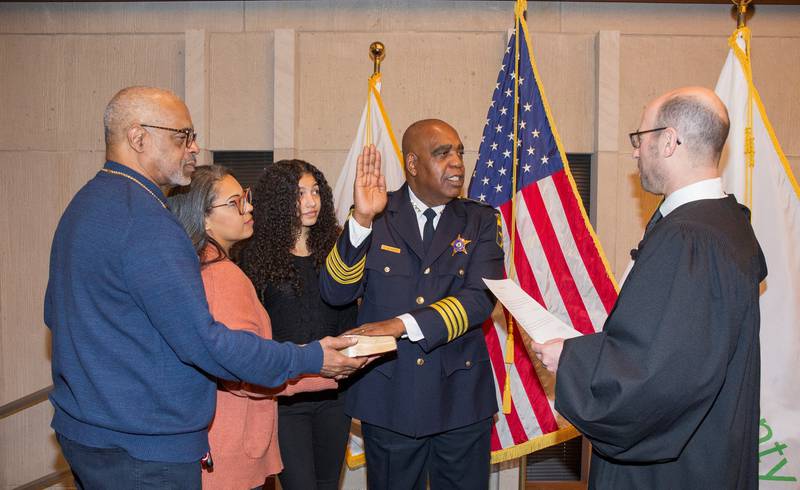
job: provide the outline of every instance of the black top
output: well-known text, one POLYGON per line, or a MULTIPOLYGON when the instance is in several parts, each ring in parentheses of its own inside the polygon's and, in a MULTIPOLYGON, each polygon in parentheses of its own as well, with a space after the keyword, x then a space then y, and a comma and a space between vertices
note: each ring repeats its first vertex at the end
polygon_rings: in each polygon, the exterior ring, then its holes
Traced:
POLYGON ((355 326, 357 311, 355 302, 342 306, 331 306, 321 299, 319 288, 318 273, 315 269, 312 256, 303 257, 293 256, 294 265, 301 279, 302 291, 298 296, 289 283, 269 284, 260 292, 260 298, 271 319, 273 339, 277 341, 287 341, 299 344, 305 344, 329 336, 335 336, 355 326))

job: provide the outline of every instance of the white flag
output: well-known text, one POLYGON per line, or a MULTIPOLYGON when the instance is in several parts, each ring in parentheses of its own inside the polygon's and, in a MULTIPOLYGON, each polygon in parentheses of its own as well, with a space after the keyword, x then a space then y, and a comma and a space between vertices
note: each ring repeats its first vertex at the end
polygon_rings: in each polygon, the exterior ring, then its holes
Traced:
POLYGON ((715 90, 729 110, 731 128, 721 163, 725 190, 752 210, 751 222, 767 261, 768 275, 761 288, 761 401, 759 447, 759 467, 760 489, 800 489, 800 189, 771 126, 759 95, 753 84, 750 62, 750 32, 748 28, 740 28, 729 39, 730 51, 715 90), (748 152, 753 163, 751 168, 748 163, 748 152))
POLYGON ((353 191, 356 169, 357 158, 365 145, 374 144, 382 156, 382 171, 385 176, 388 191, 399 189, 405 181, 402 162, 402 152, 393 133, 389 119, 384 108, 380 93, 381 87, 380 74, 375 74, 369 80, 368 98, 363 111, 356 135, 334 189, 334 198, 336 210, 336 215, 340 225, 344 224, 353 203, 353 191))
MULTIPOLYGON (((405 181, 402 162, 402 153, 393 132, 381 98, 381 74, 375 74, 369 79, 368 96, 355 137, 334 189, 334 199, 336 210, 336 215, 340 225, 344 225, 353 202, 353 190, 358 156, 365 145, 374 144, 382 157, 382 171, 385 176, 388 191, 397 190, 405 181)), ((352 469, 363 466, 365 459, 359 421, 354 420, 351 429, 351 434, 346 453, 346 463, 352 469)))

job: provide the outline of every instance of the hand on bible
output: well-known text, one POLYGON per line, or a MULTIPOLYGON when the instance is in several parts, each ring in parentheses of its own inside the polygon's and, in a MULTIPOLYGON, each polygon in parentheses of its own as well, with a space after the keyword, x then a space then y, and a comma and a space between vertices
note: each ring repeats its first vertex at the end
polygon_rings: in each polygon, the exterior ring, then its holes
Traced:
POLYGON ((385 177, 381 172, 381 155, 374 145, 364 147, 357 160, 356 175, 354 185, 354 207, 353 216, 361 226, 369 228, 375 216, 383 211, 387 203, 387 193, 385 177))
POLYGON ((555 374, 557 371, 560 358, 564 343, 564 339, 556 338, 541 344, 531 340, 530 345, 530 349, 534 352, 536 357, 540 360, 543 366, 549 371, 555 374))
POLYGON ((357 341, 351 338, 335 337, 326 337, 320 340, 320 344, 323 350, 323 363, 322 368, 319 374, 324 377, 333 378, 337 380, 343 379, 362 367, 366 364, 366 359, 360 358, 350 358, 340 353, 339 350, 354 345, 357 341))
POLYGON ((405 327, 402 321, 398 318, 395 317, 382 321, 362 324, 362 325, 346 332, 341 335, 358 335, 377 336, 386 335, 398 338, 405 334, 405 327))

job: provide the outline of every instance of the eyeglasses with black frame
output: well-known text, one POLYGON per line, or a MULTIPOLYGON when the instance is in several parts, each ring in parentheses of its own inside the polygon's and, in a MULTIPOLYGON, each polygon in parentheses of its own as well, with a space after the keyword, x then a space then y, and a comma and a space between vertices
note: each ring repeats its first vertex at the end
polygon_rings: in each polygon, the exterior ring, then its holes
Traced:
MULTIPOLYGON (((641 144, 641 135, 653 132, 661 131, 671 128, 669 127, 661 127, 657 128, 646 130, 629 133, 630 142, 634 149, 639 149, 641 144)), ((676 139, 676 142, 679 146, 681 143, 680 139, 676 139)))
POLYGON ((221 204, 213 205, 209 206, 209 210, 216 208, 228 206, 229 207, 235 207, 241 216, 247 213, 247 206, 252 203, 252 192, 250 188, 245 188, 242 195, 233 198, 227 202, 221 204))
POLYGON ((152 128, 171 131, 176 133, 180 133, 185 135, 186 148, 189 148, 196 139, 198 134, 191 128, 186 128, 180 129, 144 124, 138 124, 143 127, 152 128))

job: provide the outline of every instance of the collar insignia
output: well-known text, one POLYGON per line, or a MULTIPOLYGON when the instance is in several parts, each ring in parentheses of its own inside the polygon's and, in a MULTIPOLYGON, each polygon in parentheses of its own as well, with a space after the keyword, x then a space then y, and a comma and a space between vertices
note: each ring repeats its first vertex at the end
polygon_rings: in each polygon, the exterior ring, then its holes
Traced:
POLYGON ((451 242, 452 252, 452 257, 457 253, 462 253, 467 254, 467 246, 471 241, 464 238, 459 234, 455 240, 451 242))

